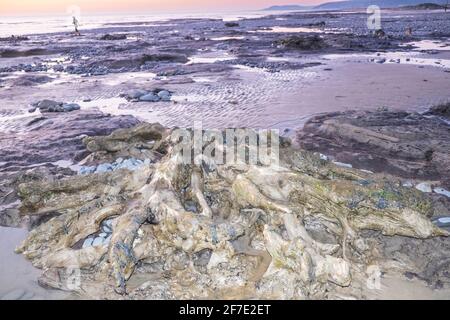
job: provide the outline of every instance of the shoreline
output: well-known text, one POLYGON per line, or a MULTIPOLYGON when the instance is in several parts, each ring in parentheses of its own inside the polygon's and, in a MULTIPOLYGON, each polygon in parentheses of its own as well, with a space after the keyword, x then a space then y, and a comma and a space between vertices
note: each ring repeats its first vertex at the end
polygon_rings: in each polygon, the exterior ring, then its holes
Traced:
MULTIPOLYGON (((77 179, 70 166, 79 166, 89 153, 83 142, 84 137, 107 136, 118 129, 129 129, 142 122, 160 123, 167 128, 191 128, 195 120, 202 120, 204 128, 277 128, 283 136, 292 138, 316 117, 328 116, 333 120, 341 114, 344 120, 364 126, 345 114, 354 111, 363 114, 358 119, 390 112, 402 126, 416 116, 437 139, 449 123, 435 118, 426 120, 422 114, 431 107, 450 102, 450 34, 435 34, 429 30, 450 22, 431 18, 440 17, 438 13, 423 14, 417 11, 417 34, 408 38, 403 36, 404 27, 410 23, 403 11, 400 15, 400 26, 386 23, 387 37, 379 39, 368 34, 363 28, 365 14, 336 12, 314 13, 301 12, 239 20, 234 27, 226 27, 223 21, 211 19, 177 19, 171 27, 159 22, 156 27, 129 25, 83 30, 83 37, 69 36, 65 33, 34 35, 28 40, 7 42, 0 54, 0 148, 0 205, 1 225, 19 226, 16 182, 42 176, 54 179, 77 179), (49 108, 37 107, 43 100, 60 108, 78 106, 67 112, 49 112, 49 108), (284 26, 293 32, 267 30, 284 26), (134 96, 139 89, 147 93, 134 96), (324 20, 325 27, 317 27, 324 20), (411 112, 404 120, 404 112, 411 112)), ((4 231, 2 226, 0 236, 11 240, 4 249, 5 260, 22 268, 26 281, 18 285, 37 293, 14 291, 14 283, 8 283, 8 290, 20 298, 52 298, 59 296, 37 289, 37 284, 28 283, 37 273, 21 260, 12 258, 11 252, 12 242, 25 237, 23 230, 4 231)), ((445 278, 437 268, 438 278, 428 275, 436 265, 427 266, 424 271, 412 276, 411 285, 430 297, 448 298, 447 287, 439 289, 437 283, 445 278)), ((313 143, 325 138, 332 148, 347 150, 325 156, 336 156, 335 163, 347 164, 351 160, 361 163, 356 147, 344 139, 335 141, 322 135, 321 127, 313 132, 313 143)), ((401 237, 396 240, 371 233, 364 240, 381 243, 384 254, 395 256, 391 251, 400 241, 407 249, 414 243, 426 254, 434 244, 431 239, 421 242, 401 237)), ((429 195, 443 216, 447 216, 445 197, 435 192, 429 195)), ((392 291, 364 296, 369 299, 402 295, 392 291)), ((409 248, 404 253, 422 268, 424 263, 409 248)), ((33 226, 46 226, 45 222, 32 216, 28 222, 33 226)), ((383 123, 376 130, 386 130, 395 136, 395 128, 383 123)), ((435 188, 448 185, 434 178, 428 182, 435 188)), ((399 177, 394 174, 384 177, 396 185, 399 177)), ((443 255, 446 240, 439 240, 439 254, 443 255)), ((397 275, 393 283, 405 281, 404 275, 397 275)), ((251 259, 238 267, 250 266, 256 262, 251 259)), ((438 154, 445 144, 444 140, 434 151, 438 154)), ((404 135, 411 136, 414 130, 405 129, 404 135)), ((381 170, 373 176, 377 178, 387 172, 381 170)), ((158 280, 159 290, 168 284, 158 280)), ((411 161, 413 169, 422 159, 411 161)), ((404 158, 393 156, 393 163, 404 158)), ((46 278, 54 286, 56 279, 46 278)), ((369 149, 368 159, 374 156, 369 149)), ((342 298, 348 294, 342 289, 342 298)), ((140 284, 141 279, 132 279, 140 284)), ((243 281, 238 277, 232 281, 243 281)))

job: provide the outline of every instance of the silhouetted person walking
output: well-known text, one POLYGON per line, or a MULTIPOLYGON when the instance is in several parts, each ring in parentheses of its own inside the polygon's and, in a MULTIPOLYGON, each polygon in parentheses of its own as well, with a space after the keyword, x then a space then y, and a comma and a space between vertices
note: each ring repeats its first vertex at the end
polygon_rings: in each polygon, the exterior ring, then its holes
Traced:
POLYGON ((76 35, 80 36, 81 34, 78 29, 79 23, 75 16, 73 16, 73 23, 75 30, 75 35, 76 35))

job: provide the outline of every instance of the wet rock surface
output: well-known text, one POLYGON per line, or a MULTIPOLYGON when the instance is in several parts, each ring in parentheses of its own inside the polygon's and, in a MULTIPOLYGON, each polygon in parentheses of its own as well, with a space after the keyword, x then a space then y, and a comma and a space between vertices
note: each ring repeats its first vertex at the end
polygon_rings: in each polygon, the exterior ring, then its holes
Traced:
POLYGON ((0 172, 17 171, 21 168, 26 168, 30 166, 38 164, 56 162, 60 160, 81 160, 86 151, 81 139, 88 135, 106 135, 119 128, 133 126, 139 121, 131 116, 111 116, 95 110, 82 111, 75 111, 77 112, 49 114, 32 118, 25 122, 26 130, 19 135, 11 135, 11 133, 0 133, 0 157, 2 161, 0 168, 0 172))
MULTIPOLYGON (((425 114, 391 111, 367 112, 354 111, 332 113, 317 116, 308 121, 297 137, 299 145, 307 150, 316 151, 333 157, 339 162, 351 164, 355 167, 376 172, 383 172, 406 178, 437 182, 446 188, 450 188, 450 143, 448 139, 450 135, 450 125, 440 117, 449 113, 450 105, 434 107, 425 114)), ((427 188, 431 193, 431 186, 427 188)))
POLYGON ((17 205, 18 198, 14 188, 24 181, 47 179, 50 174, 54 174, 56 178, 76 173, 69 168, 72 164, 82 160, 88 152, 82 142, 83 138, 87 135, 106 135, 118 128, 124 128, 132 126, 139 122, 134 117, 128 116, 113 117, 94 110, 88 111, 79 111, 68 113, 49 113, 45 116, 39 116, 33 117, 21 124, 26 127, 21 129, 20 136, 10 132, 0 133, 0 161, 0 226, 19 226, 24 221, 18 216, 17 205))
POLYGON ((188 58, 200 50, 207 48, 211 50, 224 49, 240 58, 244 58, 248 55, 273 56, 282 51, 295 49, 301 52, 308 52, 321 49, 331 52, 352 52, 384 50, 406 50, 410 48, 402 44, 427 37, 435 39, 449 37, 450 26, 445 13, 412 13, 413 17, 389 12, 385 13, 386 18, 383 22, 384 37, 373 36, 367 28, 367 14, 355 12, 346 14, 314 13, 293 13, 246 19, 236 22, 225 22, 220 19, 182 19, 173 21, 177 26, 177 31, 173 31, 173 26, 164 22, 156 22, 149 27, 137 22, 130 22, 129 25, 139 27, 139 32, 129 26, 106 26, 93 30, 83 30, 83 37, 74 41, 54 41, 61 38, 61 34, 8 38, 1 39, 5 46, 0 52, 0 57, 5 58, 31 57, 40 59, 26 63, 12 64, 0 68, 0 72, 15 72, 20 71, 31 72, 54 71, 87 76, 95 76, 121 72, 140 71, 157 71, 163 66, 178 69, 179 73, 189 72, 188 58), (50 65, 44 61, 46 56, 55 54, 65 55, 70 58, 70 62, 58 66, 50 65), (283 34, 275 32, 266 32, 281 26, 287 29, 283 34), (409 36, 405 36, 405 28, 411 28, 414 32, 409 36), (296 32, 295 28, 304 28, 301 36, 296 32), (215 38, 225 38, 216 42, 215 38))

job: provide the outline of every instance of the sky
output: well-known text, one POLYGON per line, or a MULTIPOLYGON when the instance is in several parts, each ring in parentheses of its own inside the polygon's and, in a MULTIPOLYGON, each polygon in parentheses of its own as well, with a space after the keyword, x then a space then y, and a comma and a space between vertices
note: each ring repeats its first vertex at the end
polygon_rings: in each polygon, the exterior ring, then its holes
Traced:
POLYGON ((328 1, 324 0, 0 0, 0 15, 21 15, 44 14, 64 14, 69 10, 73 10, 74 6, 79 7, 82 13, 99 13, 128 12, 143 12, 147 13, 156 12, 175 12, 207 10, 213 10, 217 11, 224 10, 256 10, 274 5, 299 4, 317 4, 328 1))

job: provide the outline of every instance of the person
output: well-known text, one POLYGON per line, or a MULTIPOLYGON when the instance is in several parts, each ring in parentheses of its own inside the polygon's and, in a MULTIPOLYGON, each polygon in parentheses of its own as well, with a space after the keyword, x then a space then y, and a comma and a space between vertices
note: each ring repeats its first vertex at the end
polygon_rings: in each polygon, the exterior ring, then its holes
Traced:
POLYGON ((405 35, 409 37, 412 36, 412 29, 411 27, 407 27, 405 31, 405 35))
POLYGON ((80 36, 81 34, 78 29, 79 23, 76 17, 74 15, 73 18, 73 23, 75 30, 75 35, 76 35, 80 36))

